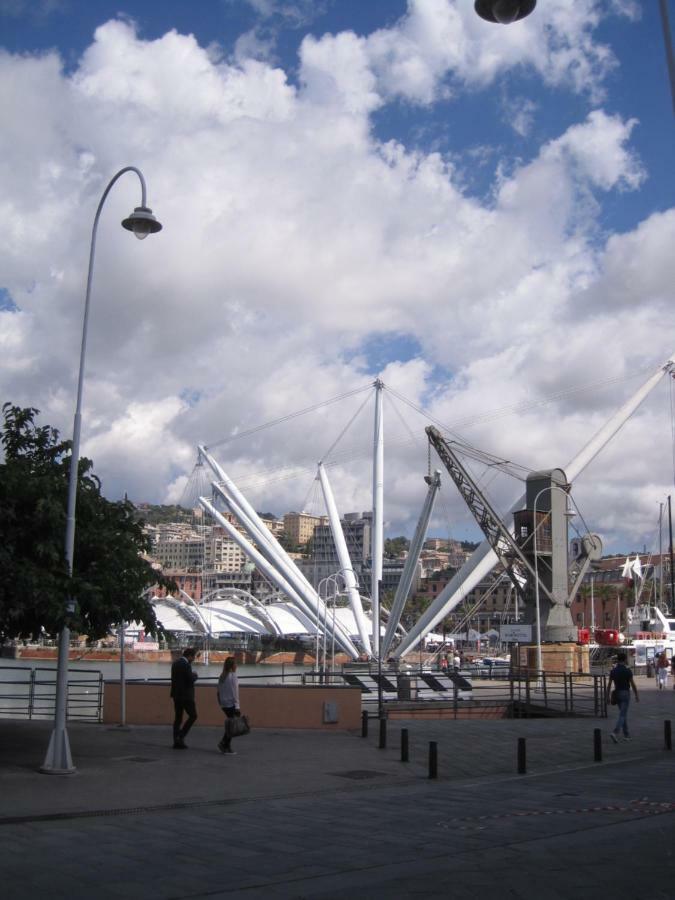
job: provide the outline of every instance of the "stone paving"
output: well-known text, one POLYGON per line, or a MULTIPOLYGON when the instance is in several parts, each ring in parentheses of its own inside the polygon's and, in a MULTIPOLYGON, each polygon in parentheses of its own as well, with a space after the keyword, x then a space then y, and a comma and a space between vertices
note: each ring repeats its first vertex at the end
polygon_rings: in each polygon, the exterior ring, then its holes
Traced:
POLYGON ((664 720, 675 720, 675 690, 657 691, 652 680, 639 679, 643 702, 630 708, 633 741, 615 746, 607 738, 613 722, 595 719, 390 721, 385 750, 378 747, 379 731, 372 720, 368 738, 356 734, 257 730, 237 741, 238 756, 224 757, 217 752, 218 729, 194 726, 186 753, 170 749, 170 728, 70 725, 69 732, 77 774, 61 777, 39 774, 51 727, 50 723, 0 719, 0 884, 3 898, 209 898, 232 897, 341 898, 455 897, 563 900, 607 894, 657 900, 675 897, 675 786, 673 752, 664 749, 664 720), (527 741, 527 774, 517 774, 516 747, 519 736, 527 741), (438 743, 438 779, 428 778, 428 742, 438 743), (400 728, 409 729, 410 762, 400 762, 400 728), (603 761, 593 759, 593 730, 602 728, 603 761))

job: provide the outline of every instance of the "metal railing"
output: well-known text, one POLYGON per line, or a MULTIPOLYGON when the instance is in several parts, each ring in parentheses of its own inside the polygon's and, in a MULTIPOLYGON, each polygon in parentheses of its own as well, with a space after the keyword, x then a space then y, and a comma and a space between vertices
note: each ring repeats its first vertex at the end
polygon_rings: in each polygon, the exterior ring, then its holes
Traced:
POLYGON ((607 717, 606 691, 607 685, 607 676, 603 674, 569 673, 556 673, 523 669, 518 669, 513 672, 510 680, 511 700, 514 715, 531 716, 549 713, 561 715, 607 717))
POLYGON ((332 676, 331 682, 349 681, 353 684, 362 683, 365 687, 362 697, 364 710, 374 710, 382 701, 385 709, 420 708, 431 703, 438 707, 442 706, 454 711, 454 716, 480 715, 489 709, 502 710, 504 715, 511 717, 559 716, 580 716, 607 717, 606 689, 607 678, 606 674, 560 673, 499 667, 489 671, 484 668, 462 667, 456 685, 448 684, 453 675, 427 669, 409 669, 404 672, 383 671, 386 687, 380 692, 377 688, 378 675, 372 667, 365 666, 361 669, 353 667, 332 676))
MULTIPOLYGON (((55 711, 56 683, 56 669, 50 668, 12 667, 0 666, 0 718, 21 718, 36 719, 53 718, 55 711)), ((103 694, 103 677, 101 672, 70 668, 69 672, 67 698, 67 718, 72 721, 87 721, 100 722, 102 718, 103 694)))

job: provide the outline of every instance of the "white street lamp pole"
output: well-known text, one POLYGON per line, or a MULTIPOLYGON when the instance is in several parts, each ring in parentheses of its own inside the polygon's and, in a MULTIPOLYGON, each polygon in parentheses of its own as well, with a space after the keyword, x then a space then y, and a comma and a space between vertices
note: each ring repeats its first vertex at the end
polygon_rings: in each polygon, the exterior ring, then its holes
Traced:
MULTIPOLYGON (((93 223, 85 301, 76 404, 69 474, 65 553, 69 575, 72 579, 73 568, 80 439, 84 370, 93 268, 95 253, 97 229, 102 207, 114 183, 125 173, 131 171, 136 172, 141 184, 141 206, 135 208, 132 214, 122 222, 123 227, 133 232, 138 239, 143 239, 149 234, 159 232, 162 227, 146 204, 146 186, 142 173, 135 167, 129 166, 122 169, 111 179, 100 200, 93 223)), ((75 601, 72 596, 67 600, 65 622, 59 637, 54 727, 45 759, 40 771, 49 774, 70 774, 75 772, 66 728, 68 680, 68 657, 70 637, 68 618, 75 610, 75 601)))

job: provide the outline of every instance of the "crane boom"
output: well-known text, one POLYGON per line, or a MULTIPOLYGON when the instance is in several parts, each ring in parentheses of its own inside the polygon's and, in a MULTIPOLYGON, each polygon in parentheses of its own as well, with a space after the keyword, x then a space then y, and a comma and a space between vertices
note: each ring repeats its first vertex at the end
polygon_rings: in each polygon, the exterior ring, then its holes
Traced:
MULTIPOLYGON (((429 439, 482 531, 519 595, 523 595, 523 580, 515 569, 525 569, 532 578, 537 579, 537 574, 501 519, 462 463, 448 442, 434 426, 428 426, 425 430, 429 439)), ((553 599, 545 585, 540 584, 540 588, 553 603, 553 599)))

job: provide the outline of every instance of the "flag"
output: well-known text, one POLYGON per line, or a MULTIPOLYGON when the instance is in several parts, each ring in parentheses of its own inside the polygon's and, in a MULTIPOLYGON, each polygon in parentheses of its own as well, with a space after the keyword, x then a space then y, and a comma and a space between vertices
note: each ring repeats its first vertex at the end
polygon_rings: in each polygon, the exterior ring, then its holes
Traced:
POLYGON ((627 557, 621 573, 624 580, 627 586, 632 585, 632 564, 628 556, 627 557))
POLYGON ((639 556, 636 555, 636 557, 632 565, 632 571, 637 578, 640 579, 642 578, 642 568, 639 556))

